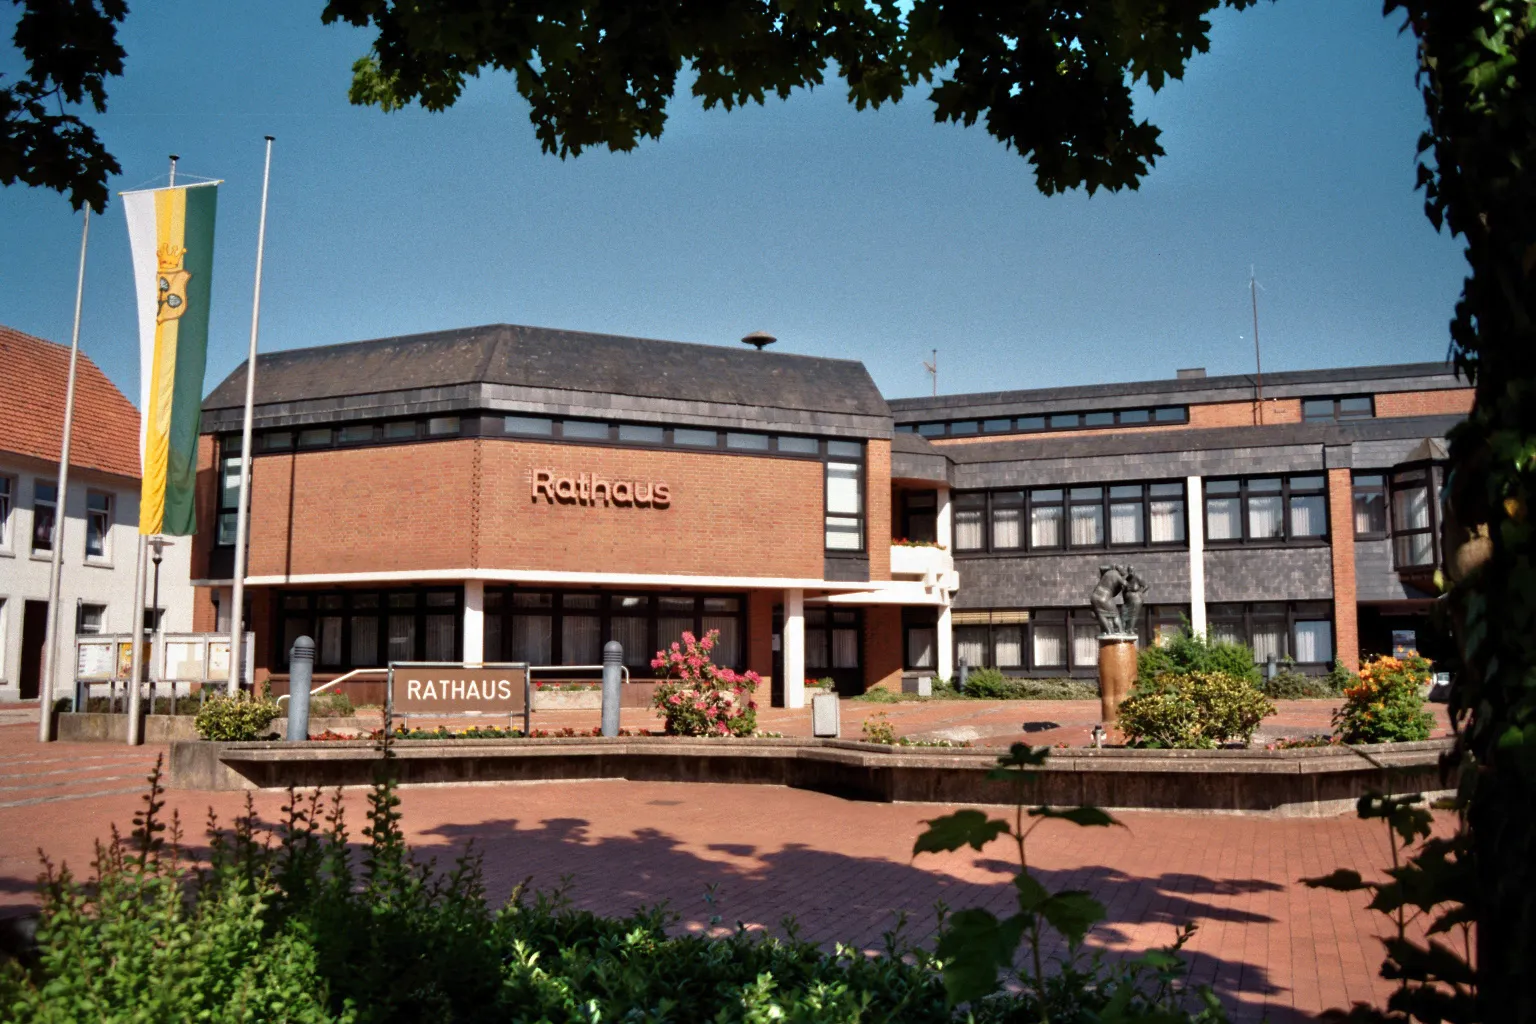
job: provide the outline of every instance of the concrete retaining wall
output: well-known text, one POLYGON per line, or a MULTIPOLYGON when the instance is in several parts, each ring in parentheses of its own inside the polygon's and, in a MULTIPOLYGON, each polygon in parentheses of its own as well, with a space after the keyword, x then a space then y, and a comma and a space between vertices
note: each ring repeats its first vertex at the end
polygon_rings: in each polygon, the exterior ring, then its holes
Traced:
MULTIPOLYGON (((127 743, 127 714, 85 713, 62 713, 57 716, 57 739, 63 742, 86 742, 127 743)), ((199 740, 193 715, 146 715, 143 742, 155 744, 199 740)), ((327 731, 370 732, 380 728, 382 720, 376 717, 346 717, 312 718, 309 723, 309 734, 314 735, 327 731)), ((287 719, 275 718, 268 728, 271 733, 281 736, 286 734, 287 719)))
MULTIPOLYGON (((393 744, 395 777, 404 785, 603 779, 784 785, 857 799, 912 802, 1005 804, 1013 802, 1012 784, 987 780, 998 750, 915 751, 841 740, 690 740, 674 738, 400 741, 393 744)), ((1282 751, 1165 751, 1073 749, 1057 752, 1025 787, 1024 801, 1035 804, 1312 815, 1343 813, 1367 790, 1398 792, 1441 791, 1455 784, 1441 779, 1438 762, 1447 742, 1282 751)), ((177 742, 171 746, 170 786, 184 790, 367 785, 382 764, 376 745, 364 742, 215 744, 177 742)))

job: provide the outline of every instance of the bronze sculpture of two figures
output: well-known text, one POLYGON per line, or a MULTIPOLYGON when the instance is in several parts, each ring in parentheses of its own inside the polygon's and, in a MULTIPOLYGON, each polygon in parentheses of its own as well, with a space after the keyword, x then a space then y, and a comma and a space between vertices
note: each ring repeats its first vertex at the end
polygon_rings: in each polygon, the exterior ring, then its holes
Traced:
POLYGON ((1100 578, 1091 595, 1090 601, 1104 636, 1135 636, 1140 615, 1148 585, 1131 565, 1107 565, 1100 567, 1100 578), (1123 603, 1117 606, 1114 599, 1119 596, 1123 603))

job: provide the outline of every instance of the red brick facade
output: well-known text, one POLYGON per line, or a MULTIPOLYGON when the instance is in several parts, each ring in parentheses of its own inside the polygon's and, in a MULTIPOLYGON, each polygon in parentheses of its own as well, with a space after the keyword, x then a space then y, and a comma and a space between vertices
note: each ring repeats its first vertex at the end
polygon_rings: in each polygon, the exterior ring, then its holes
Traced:
MULTIPOLYGON (((254 459, 249 570, 253 576, 452 570, 473 568, 623 573, 820 578, 823 572, 823 469, 818 461, 722 454, 554 445, 514 441, 463 439, 438 442, 262 456, 254 459), (544 469, 556 479, 580 477, 667 485, 671 497, 665 508, 566 502, 532 494, 536 473, 544 469)), ((883 480, 871 492, 871 538, 889 535, 889 485, 883 480)), ((209 472, 206 522, 210 527, 214 480, 209 472)), ((876 544, 876 551, 888 562, 888 547, 876 544)), ((882 451, 888 480, 888 446, 882 451)))
POLYGON ((1476 391, 1471 388, 1387 393, 1375 395, 1375 411, 1377 417, 1389 417, 1468 414, 1472 408, 1476 391))
POLYGON ((1359 641, 1353 510, 1352 475, 1349 469, 1336 468, 1328 470, 1329 527, 1331 546, 1336 656, 1353 672, 1359 668, 1359 641))

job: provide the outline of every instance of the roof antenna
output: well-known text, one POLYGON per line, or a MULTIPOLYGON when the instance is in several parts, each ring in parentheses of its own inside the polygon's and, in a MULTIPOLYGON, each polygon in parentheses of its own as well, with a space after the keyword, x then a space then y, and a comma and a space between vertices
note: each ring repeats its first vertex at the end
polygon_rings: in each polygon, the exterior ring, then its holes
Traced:
POLYGON ((776 337, 763 331, 754 331, 741 339, 742 344, 753 346, 760 352, 767 346, 773 344, 777 341, 776 337))
POLYGON ((931 376, 933 397, 937 397, 937 349, 932 349, 932 361, 923 361, 922 365, 927 373, 931 376))

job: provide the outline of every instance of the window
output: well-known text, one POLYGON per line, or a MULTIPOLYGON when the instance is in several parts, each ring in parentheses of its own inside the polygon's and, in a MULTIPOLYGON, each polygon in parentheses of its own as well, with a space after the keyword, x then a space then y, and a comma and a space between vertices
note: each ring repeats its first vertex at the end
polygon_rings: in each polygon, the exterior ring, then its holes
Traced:
POLYGON ((918 434, 925 437, 935 437, 944 435, 946 429, 946 425, 942 423, 925 423, 918 425, 917 430, 918 434))
POLYGON ((88 491, 86 500, 87 510, 85 555, 86 559, 105 560, 110 559, 110 532, 112 524, 112 496, 103 492, 88 491))
POLYGON ((934 669, 936 665, 936 626, 908 626, 906 630, 906 667, 917 669, 934 669))
POLYGON ((52 553, 53 543, 57 501, 57 488, 55 483, 36 479, 34 483, 33 518, 31 549, 33 553, 52 553))
POLYGON ((909 540, 932 542, 937 541, 937 492, 932 490, 924 491, 902 491, 901 496, 901 537, 909 540))
POLYGON ((539 436, 553 436, 553 420, 545 417, 524 416, 518 415, 507 415, 503 421, 503 430, 504 434, 539 436))
POLYGON ((298 447, 303 448, 316 448, 329 446, 332 442, 332 430, 328 428, 313 428, 298 432, 298 447))
POLYGON ((992 506, 991 537, 993 550, 1005 550, 1022 549, 1024 545, 1023 518, 1024 510, 1024 493, 1020 491, 996 492, 991 496, 992 506))
POLYGON ((1037 489, 1030 492, 1030 548, 1035 549, 1050 549, 1059 548, 1063 545, 1064 537, 1063 529, 1064 515, 1063 501, 1064 493, 1063 489, 1037 489))
POLYGON ((1097 427, 1111 425, 1115 424, 1116 418, 1115 412, 1110 411, 1102 412, 1091 412, 1084 414, 1083 421, 1084 426, 1089 427, 1097 427))
POLYGON ((581 439, 606 440, 610 439, 610 429, 607 423, 591 421, 575 420, 565 420, 562 424, 562 436, 566 438, 581 439))
POLYGON ((987 419, 982 422, 982 431, 992 433, 1007 432, 1012 429, 1012 420, 1008 418, 997 418, 995 419, 987 419))
POLYGON ((979 425, 978 421, 972 420, 966 421, 957 421, 949 423, 949 433, 951 436, 976 434, 979 429, 979 425))
POLYGON ((1103 487, 1073 487, 1068 490, 1069 520, 1069 542, 1071 547, 1097 547, 1103 545, 1104 535, 1103 487))
POLYGON ((664 443, 664 430, 661 426, 630 424, 620 424, 618 428, 618 439, 622 442, 660 445, 664 443))
POLYGON ((1353 477, 1352 490, 1354 529, 1357 538, 1365 539, 1384 537, 1387 531, 1386 480, 1383 474, 1360 474, 1353 477))
POLYGON ((83 604, 78 605, 76 632, 80 635, 99 635, 105 632, 106 606, 98 604, 83 604))
POLYGON ((418 436, 418 423, 412 419, 387 423, 384 428, 384 437, 386 441, 412 440, 418 436))
MULTIPOLYGON (((292 450, 295 442, 295 434, 290 431, 271 431, 261 436, 259 446, 261 450, 271 452, 292 450)), ((238 446, 239 442, 234 442, 238 446)))
POLYGON ((650 597, 629 594, 611 597, 608 640, 618 642, 623 650, 625 664, 633 668, 648 666, 656 646, 651 642, 649 626, 650 597))
POLYGON ((1218 479, 1205 481, 1205 497, 1207 537, 1212 543, 1272 542, 1313 542, 1325 540, 1328 534, 1326 488, 1326 478, 1321 475, 1298 475, 1289 477, 1272 476, 1237 479, 1218 479))
POLYGON ((373 441, 375 432, 372 424, 348 424, 338 429, 338 442, 342 444, 348 444, 369 443, 373 441))
POLYGON ((403 591, 280 591, 276 600, 278 623, 273 632, 273 662, 278 671, 287 671, 293 642, 300 636, 309 636, 316 644, 316 665, 323 670, 339 672, 362 668, 381 668, 393 661, 458 661, 461 656, 461 592, 457 589, 424 589, 403 591))
POLYGON ((1180 423, 1188 421, 1188 406, 1176 406, 1174 407, 1161 407, 1153 410, 1153 419, 1158 423, 1180 423))
POLYGON ((960 626, 954 628, 955 646, 954 662, 957 669, 962 664, 972 668, 988 666, 987 655, 989 632, 988 626, 960 626))
POLYGON ((461 426, 460 417, 456 416, 431 417, 427 422, 427 432, 429 436, 450 436, 459 434, 461 426))
POLYGON ((1209 636, 1214 641, 1238 643, 1249 647, 1257 664, 1263 665, 1272 659, 1277 662, 1290 661, 1315 668, 1332 665, 1335 655, 1333 643, 1332 608, 1328 602, 1213 604, 1208 606, 1209 636))
POLYGON ((1062 414, 1054 414, 1048 417, 1048 424, 1051 429, 1071 429, 1081 426, 1081 416, 1076 413, 1064 413, 1062 414))
POLYGON ((716 431, 685 428, 676 428, 674 432, 674 443, 679 445, 709 447, 718 447, 718 435, 716 431))
POLYGON ((1121 485, 1109 487, 1109 499, 1110 544, 1115 545, 1142 545, 1145 540, 1144 528, 1145 506, 1142 485, 1121 485))
MULTIPOLYGON (((825 466, 825 549, 836 551, 858 551, 864 548, 863 526, 862 464, 854 462, 828 461, 825 466)), ((844 442, 828 442, 828 455, 847 455, 850 447, 855 455, 862 454, 861 446, 844 442)))
POLYGON ((528 663, 535 666, 552 664, 554 632, 553 595, 548 593, 514 592, 511 596, 510 631, 511 643, 508 660, 528 663))
POLYGON ((0 475, 0 550, 8 550, 11 545, 11 529, 10 524, 15 484, 13 477, 0 475))
POLYGON ((1356 396, 1312 398, 1303 399, 1302 406, 1303 419, 1307 422, 1335 422, 1358 419, 1372 418, 1374 414, 1372 395, 1358 395, 1356 396))
POLYGON ((954 534, 954 544, 956 551, 981 551, 985 549, 985 525, 986 493, 968 493, 956 496, 953 500, 954 534))
POLYGON ((733 432, 726 432, 726 448, 756 451, 769 451, 769 436, 764 434, 733 432))
POLYGON ((1036 668, 1065 668, 1067 664, 1067 633, 1064 613, 1041 613, 1032 624, 1032 666, 1036 668))
POLYGON ((1024 432, 1037 431, 1044 430, 1046 425, 1044 416, 1025 416, 1017 418, 1017 430, 1024 432))
POLYGON ((1186 517, 1185 486, 1182 482, 1149 484, 1148 488, 1150 499, 1149 510, 1149 539, 1152 544, 1181 544, 1185 542, 1186 517))
POLYGON ((1142 409, 1133 409, 1131 410, 1121 410, 1118 415, 1120 424, 1144 424, 1149 422, 1151 418, 1150 410, 1142 409))
POLYGON ((1398 569, 1432 565, 1435 561, 1434 521, 1429 472, 1426 467, 1393 473, 1391 516, 1394 562, 1398 569))
POLYGON ((239 495, 241 476, 241 460, 237 455, 231 456, 229 446, 226 441, 223 459, 220 466, 217 525, 215 542, 220 546, 233 546, 236 542, 238 523, 239 495))
POLYGON ((777 448, 779 452, 799 454, 814 455, 819 454, 820 447, 819 442, 815 437, 779 436, 777 448))
POLYGON ((730 666, 740 663, 742 659, 742 632, 741 628, 743 603, 739 597, 703 597, 702 602, 702 626, 699 639, 703 639, 712 631, 717 631, 718 635, 712 654, 712 660, 719 664, 730 666))

